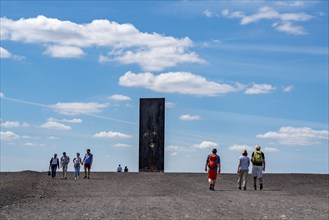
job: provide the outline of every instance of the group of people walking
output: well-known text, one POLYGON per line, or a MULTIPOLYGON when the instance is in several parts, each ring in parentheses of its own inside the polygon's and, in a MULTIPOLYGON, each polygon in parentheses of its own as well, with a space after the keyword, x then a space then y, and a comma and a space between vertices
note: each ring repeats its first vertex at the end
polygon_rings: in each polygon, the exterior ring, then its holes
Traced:
MULTIPOLYGON (((93 161, 93 154, 90 153, 90 149, 87 149, 86 153, 83 159, 80 157, 80 153, 78 152, 77 151, 76 156, 73 160, 74 172, 74 177, 75 179, 79 179, 80 173, 80 165, 84 165, 84 172, 85 174, 84 179, 89 179, 90 177, 90 171, 93 161)), ((56 172, 61 166, 62 168, 62 177, 63 179, 67 179, 67 173, 68 165, 70 161, 70 159, 68 155, 66 155, 66 152, 63 152, 63 156, 59 159, 56 153, 54 154, 54 158, 53 156, 50 161, 49 172, 50 170, 52 171, 48 173, 54 178, 56 177, 56 172)))
MULTIPOLYGON (((253 165, 252 167, 252 171, 254 190, 257 190, 257 179, 259 183, 259 189, 262 190, 263 188, 263 171, 265 171, 265 156, 261 149, 260 145, 255 145, 255 151, 251 154, 251 160, 248 156, 247 150, 243 149, 242 156, 239 157, 238 168, 237 167, 238 178, 238 189, 241 190, 242 186, 245 191, 247 188, 247 178, 249 171, 250 161, 253 165)), ((208 177, 209 189, 213 191, 215 190, 215 186, 218 174, 220 174, 221 170, 221 166, 220 157, 217 153, 217 149, 213 148, 211 155, 210 153, 207 158, 205 167, 205 171, 208 171, 208 177)))

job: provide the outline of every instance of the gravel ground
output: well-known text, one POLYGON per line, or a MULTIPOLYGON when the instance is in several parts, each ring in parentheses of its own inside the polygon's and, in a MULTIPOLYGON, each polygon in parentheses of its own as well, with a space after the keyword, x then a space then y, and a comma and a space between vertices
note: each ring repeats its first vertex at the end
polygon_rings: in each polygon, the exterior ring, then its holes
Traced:
POLYGON ((74 180, 71 172, 67 180, 50 178, 46 173, 26 171, 18 172, 0 173, 0 219, 298 219, 329 219, 329 175, 303 174, 264 174, 264 189, 255 191, 251 187, 252 179, 250 175, 247 191, 239 191, 236 186, 237 176, 233 174, 220 174, 215 192, 208 190, 207 179, 207 174, 175 173, 115 173, 97 172, 91 174, 91 180, 84 179, 74 180))

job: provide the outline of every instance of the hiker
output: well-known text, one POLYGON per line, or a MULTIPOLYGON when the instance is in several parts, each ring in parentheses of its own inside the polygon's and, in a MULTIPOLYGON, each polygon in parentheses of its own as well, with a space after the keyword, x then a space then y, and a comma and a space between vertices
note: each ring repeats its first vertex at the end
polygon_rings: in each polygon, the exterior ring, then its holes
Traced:
POLYGON ((58 160, 57 155, 55 152, 54 157, 51 158, 50 163, 51 171, 51 175, 53 179, 56 177, 56 173, 57 167, 59 170, 59 158, 58 160))
POLYGON ((248 156, 247 150, 244 149, 242 152, 242 156, 239 157, 239 162, 237 170, 238 176, 238 189, 241 190, 241 183, 242 185, 244 190, 246 190, 247 182, 247 178, 249 170, 250 162, 250 160, 248 156))
POLYGON ((68 165, 70 161, 69 155, 68 157, 66 154, 66 152, 63 152, 63 156, 61 158, 62 173, 62 177, 63 179, 67 179, 67 173, 68 165))
POLYGON ((124 172, 128 172, 128 170, 127 166, 125 166, 124 171, 124 172))
POLYGON ((209 189, 213 191, 215 191, 215 187, 214 189, 216 183, 217 175, 220 174, 221 169, 220 162, 220 157, 216 154, 218 149, 214 148, 211 154, 209 154, 206 161, 205 170, 206 172, 208 169, 208 177, 209 189))
POLYGON ((90 149, 87 149, 87 153, 85 155, 83 160, 84 168, 85 175, 84 179, 88 178, 89 180, 90 176, 90 171, 93 161, 93 154, 90 153, 90 149))
POLYGON ((117 172, 122 172, 122 168, 120 163, 117 169, 117 172))
POLYGON ((75 180, 79 178, 80 172, 80 163, 82 166, 82 160, 80 156, 80 153, 78 152, 77 151, 76 156, 73 160, 74 168, 75 172, 74 173, 75 180))
POLYGON ((258 145, 256 145, 255 150, 252 154, 251 159, 252 164, 253 162, 252 172, 254 180, 254 189, 257 190, 257 178, 259 181, 260 190, 264 189, 263 188, 263 171, 265 171, 265 157, 264 153, 260 150, 262 148, 258 145))

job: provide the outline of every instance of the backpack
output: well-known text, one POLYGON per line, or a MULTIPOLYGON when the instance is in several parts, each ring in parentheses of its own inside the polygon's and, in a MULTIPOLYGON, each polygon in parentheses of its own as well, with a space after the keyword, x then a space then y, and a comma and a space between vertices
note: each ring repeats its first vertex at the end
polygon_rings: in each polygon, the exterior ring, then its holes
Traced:
POLYGON ((211 168, 215 168, 217 164, 216 161, 217 163, 216 159, 217 161, 217 155, 215 154, 210 154, 209 156, 209 160, 208 167, 211 168))
POLYGON ((261 151, 255 151, 254 153, 252 162, 254 163, 258 163, 261 164, 263 162, 262 153, 261 151))

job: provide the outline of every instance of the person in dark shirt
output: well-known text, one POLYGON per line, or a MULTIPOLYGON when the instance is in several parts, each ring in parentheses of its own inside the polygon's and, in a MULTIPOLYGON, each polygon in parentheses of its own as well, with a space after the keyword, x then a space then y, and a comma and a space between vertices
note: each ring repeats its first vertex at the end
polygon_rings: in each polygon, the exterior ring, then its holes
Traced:
POLYGON ((257 178, 259 181, 260 190, 264 189, 263 188, 263 171, 265 171, 265 157, 264 153, 260 150, 262 148, 258 145, 257 144, 255 148, 256 150, 252 153, 251 160, 252 164, 253 162, 252 173, 254 180, 254 189, 257 190, 257 178))

